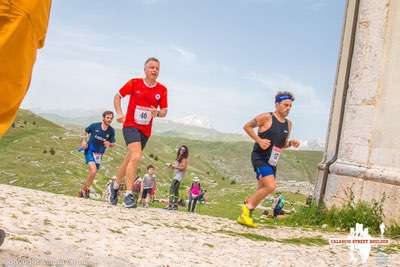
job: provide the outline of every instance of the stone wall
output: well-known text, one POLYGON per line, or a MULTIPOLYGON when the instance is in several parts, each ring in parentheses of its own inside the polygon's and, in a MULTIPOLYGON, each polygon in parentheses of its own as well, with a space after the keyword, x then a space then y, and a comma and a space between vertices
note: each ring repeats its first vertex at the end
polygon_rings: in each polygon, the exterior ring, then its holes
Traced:
POLYGON ((400 160, 400 139, 396 138, 400 131, 400 95, 400 22, 400 1, 391 0, 360 0, 358 16, 354 16, 355 0, 348 0, 337 74, 331 111, 330 124, 327 139, 327 145, 323 161, 320 166, 315 193, 317 198, 321 197, 321 189, 323 173, 323 169, 332 158, 335 152, 337 136, 341 134, 337 159, 330 167, 324 201, 329 206, 342 203, 346 198, 345 192, 351 189, 355 194, 356 198, 369 201, 373 199, 379 200, 385 192, 387 198, 384 205, 386 223, 392 220, 400 221, 400 160), (352 55, 350 51, 351 27, 354 19, 357 19, 354 49, 352 55), (347 77, 345 74, 348 63, 352 64, 348 78, 348 89, 344 104, 343 99, 347 77), (341 106, 345 105, 342 130, 339 134, 340 112, 341 106))

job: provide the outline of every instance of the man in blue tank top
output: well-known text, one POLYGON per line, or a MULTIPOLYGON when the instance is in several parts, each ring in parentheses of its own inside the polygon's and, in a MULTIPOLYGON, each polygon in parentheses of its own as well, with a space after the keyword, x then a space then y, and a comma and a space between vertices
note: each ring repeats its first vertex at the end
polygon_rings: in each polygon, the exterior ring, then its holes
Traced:
POLYGON ((276 183, 275 179, 276 173, 276 169, 280 154, 282 149, 287 148, 292 146, 297 148, 301 143, 296 140, 289 140, 288 138, 293 124, 287 118, 293 103, 294 99, 293 95, 289 92, 278 92, 275 98, 275 112, 262 113, 244 125, 244 130, 255 142, 252 153, 251 159, 258 183, 258 187, 255 193, 246 199, 243 205, 241 215, 237 218, 238 223, 251 227, 256 226, 252 218, 252 212, 260 203, 263 199, 274 191, 276 187, 276 183), (258 128, 258 132, 254 132, 254 128, 258 128))
POLYGON ((79 193, 79 197, 89 198, 89 189, 93 182, 95 176, 100 166, 102 157, 105 152, 106 148, 114 146, 115 142, 115 130, 110 126, 112 122, 114 115, 112 111, 105 111, 103 114, 103 118, 102 122, 93 123, 86 128, 83 134, 81 143, 81 147, 84 151, 85 160, 89 170, 87 178, 85 183, 83 187, 79 193), (89 134, 90 136, 89 140, 88 140, 89 134))

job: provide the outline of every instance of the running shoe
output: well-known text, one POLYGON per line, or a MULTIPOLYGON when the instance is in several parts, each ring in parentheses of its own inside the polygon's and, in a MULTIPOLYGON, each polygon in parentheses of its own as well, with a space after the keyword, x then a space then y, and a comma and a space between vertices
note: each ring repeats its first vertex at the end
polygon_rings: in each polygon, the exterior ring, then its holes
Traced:
POLYGON ((114 185, 115 181, 113 180, 112 180, 108 187, 108 192, 109 200, 108 198, 109 203, 113 205, 117 205, 118 201, 118 193, 119 189, 114 189, 114 185))
POLYGON ((250 227, 255 228, 256 226, 256 225, 253 220, 251 216, 251 213, 249 209, 246 204, 243 204, 242 207, 242 212, 240 216, 238 217, 237 222, 240 224, 250 227))
POLYGON ((78 194, 78 197, 83 198, 89 198, 89 195, 90 191, 88 189, 84 190, 86 189, 82 189, 78 194))
POLYGON ((137 206, 136 200, 134 196, 132 196, 134 195, 130 193, 126 195, 125 196, 123 202, 123 206, 127 208, 136 208, 137 206))

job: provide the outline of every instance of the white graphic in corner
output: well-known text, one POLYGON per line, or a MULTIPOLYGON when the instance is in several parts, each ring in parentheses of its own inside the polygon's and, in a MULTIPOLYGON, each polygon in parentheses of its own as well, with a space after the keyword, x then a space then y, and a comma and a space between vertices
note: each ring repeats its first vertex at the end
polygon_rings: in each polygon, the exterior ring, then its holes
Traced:
POLYGON ((390 239, 383 239, 385 228, 385 226, 382 222, 379 227, 381 233, 380 238, 373 238, 369 235, 368 228, 364 229, 363 224, 359 224, 357 223, 355 228, 350 228, 350 234, 345 238, 330 238, 328 242, 332 245, 346 245, 349 249, 350 262, 353 264, 363 264, 367 263, 371 250, 372 245, 377 245, 377 249, 378 253, 376 259, 378 264, 383 264, 387 263, 388 259, 387 255, 381 250, 381 246, 390 244, 390 239))
MULTIPOLYGON (((347 237, 352 241, 348 244, 350 251, 350 260, 353 264, 358 262, 358 257, 355 256, 355 253, 357 253, 362 264, 365 264, 368 260, 371 250, 371 242, 364 242, 372 239, 368 232, 368 228, 363 228, 363 224, 356 224, 356 228, 350 228, 350 235, 347 237)), ((380 225, 381 238, 382 238, 385 230, 385 226, 382 222, 380 225)))

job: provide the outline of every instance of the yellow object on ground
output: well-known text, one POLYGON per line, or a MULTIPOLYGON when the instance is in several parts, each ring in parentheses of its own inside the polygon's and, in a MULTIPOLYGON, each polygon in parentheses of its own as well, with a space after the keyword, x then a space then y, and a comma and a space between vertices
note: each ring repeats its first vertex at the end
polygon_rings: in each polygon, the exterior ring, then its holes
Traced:
POLYGON ((19 107, 29 87, 31 79, 32 70, 36 57, 36 50, 43 47, 48 25, 51 4, 51 0, 0 0, 0 99, 0 136, 3 135, 13 122, 19 107))
POLYGON ((256 227, 256 225, 253 220, 250 214, 250 211, 245 203, 244 205, 243 203, 242 208, 242 212, 240 216, 238 217, 237 222, 240 224, 250 227, 256 227))

